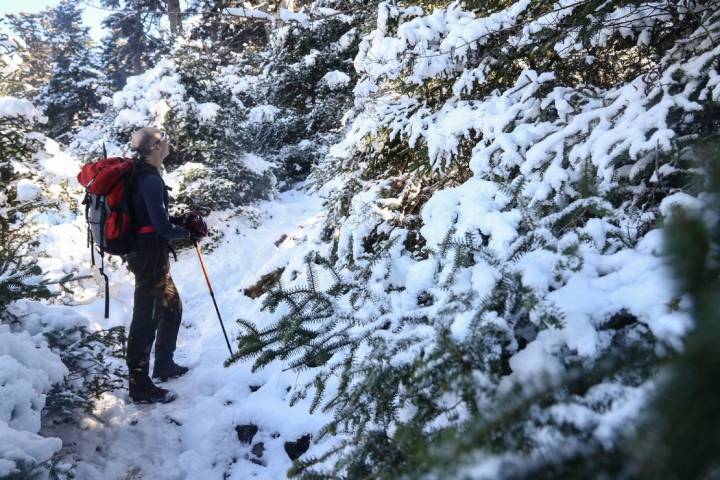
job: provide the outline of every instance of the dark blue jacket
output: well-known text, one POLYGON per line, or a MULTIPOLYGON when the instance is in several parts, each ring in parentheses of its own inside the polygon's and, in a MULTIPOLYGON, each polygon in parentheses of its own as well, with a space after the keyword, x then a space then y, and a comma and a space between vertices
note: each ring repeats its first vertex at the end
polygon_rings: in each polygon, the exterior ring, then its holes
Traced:
POLYGON ((134 219, 138 227, 153 226, 157 235, 167 240, 176 240, 190 238, 190 232, 184 228, 174 225, 170 221, 168 214, 169 197, 163 180, 158 170, 153 166, 143 161, 138 161, 136 165, 135 178, 131 196, 131 206, 134 219))

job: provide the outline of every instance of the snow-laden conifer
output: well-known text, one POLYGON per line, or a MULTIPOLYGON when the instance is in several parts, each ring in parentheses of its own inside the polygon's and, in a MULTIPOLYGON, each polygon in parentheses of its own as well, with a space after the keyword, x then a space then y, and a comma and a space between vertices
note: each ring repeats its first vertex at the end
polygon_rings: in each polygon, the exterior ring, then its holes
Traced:
POLYGON ((13 34, 3 34, 2 46, 5 64, 2 83, 3 93, 28 99, 32 99, 38 94, 40 89, 47 84, 50 75, 51 65, 51 47, 48 40, 49 32, 49 25, 53 10, 49 9, 33 13, 21 12, 17 14, 8 14, 3 17, 2 21, 13 34))
POLYGON ((75 2, 65 0, 52 10, 48 28, 47 39, 51 46, 50 62, 52 66, 49 80, 36 99, 36 103, 42 106, 48 119, 46 126, 47 133, 52 137, 62 141, 61 136, 69 133, 87 119, 99 105, 98 91, 101 86, 102 76, 98 69, 91 46, 88 27, 82 26, 81 10, 75 2))
POLYGON ((101 4, 108 9, 108 14, 102 22, 104 32, 101 49, 101 62, 103 70, 113 89, 118 90, 122 88, 129 76, 139 75, 156 64, 161 54, 167 53, 169 49, 158 28, 160 19, 164 10, 164 3, 156 0, 102 0, 101 4))
POLYGON ((434 439, 470 425, 488 425, 477 442, 471 479, 552 471, 550 465, 597 464, 610 475, 628 467, 611 453, 633 430, 643 405, 653 390, 656 355, 677 347, 690 324, 687 299, 675 291, 663 261, 661 224, 673 204, 694 206, 698 173, 684 147, 717 129, 719 16, 717 2, 522 2, 453 4, 433 9, 387 2, 378 7, 377 28, 363 37, 354 65, 358 72, 352 121, 344 139, 332 147, 317 172, 331 201, 322 245, 292 261, 265 299, 269 317, 247 327, 236 358, 256 357, 256 368, 276 360, 301 371, 306 384, 293 390, 293 399, 313 398, 312 407, 331 413, 335 419, 320 433, 314 459, 298 464, 295 473, 313 478, 314 472, 350 478, 416 476, 433 468, 426 454, 434 439))

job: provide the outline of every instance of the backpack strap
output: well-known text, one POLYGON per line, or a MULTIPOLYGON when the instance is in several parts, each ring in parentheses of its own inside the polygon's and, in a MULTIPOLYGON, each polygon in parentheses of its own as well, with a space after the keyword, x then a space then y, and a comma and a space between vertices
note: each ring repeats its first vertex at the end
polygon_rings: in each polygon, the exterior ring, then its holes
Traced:
POLYGON ((94 240, 92 232, 88 227, 88 241, 91 254, 91 266, 95 266, 96 265, 95 261, 94 248, 94 240))
POLYGON ((105 272, 104 263, 104 251, 100 248, 101 262, 101 266, 99 270, 101 274, 104 278, 105 284, 105 305, 104 318, 109 318, 109 280, 108 276, 105 272))
MULTIPOLYGON (((101 265, 99 270, 105 281, 105 319, 109 318, 109 280, 108 276, 105 271, 104 258, 104 250, 102 246, 99 246, 99 251, 101 258, 101 265)), ((105 238, 105 222, 103 221, 100 226, 100 232, 101 238, 105 238)), ((99 208, 105 209, 105 205, 103 201, 103 203, 99 205, 99 208)))
POLYGON ((86 229, 87 239, 87 245, 90 250, 91 254, 91 265, 95 267, 95 259, 93 247, 94 241, 91 228, 87 220, 89 217, 89 213, 91 200, 90 196, 87 192, 82 202, 85 206, 86 229))

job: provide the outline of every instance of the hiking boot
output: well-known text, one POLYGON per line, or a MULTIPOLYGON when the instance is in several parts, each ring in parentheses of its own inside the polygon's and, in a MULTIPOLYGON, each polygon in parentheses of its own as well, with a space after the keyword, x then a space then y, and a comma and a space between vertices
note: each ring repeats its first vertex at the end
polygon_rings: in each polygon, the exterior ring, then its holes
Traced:
POLYGON ((130 398, 135 403, 168 403, 176 399, 177 395, 173 391, 161 388, 153 384, 151 380, 146 375, 141 377, 131 375, 129 384, 130 398))
POLYGON ((183 375, 189 371, 188 367, 181 366, 176 364, 172 359, 168 362, 156 362, 153 371, 152 377, 164 381, 173 378, 179 377, 183 375))

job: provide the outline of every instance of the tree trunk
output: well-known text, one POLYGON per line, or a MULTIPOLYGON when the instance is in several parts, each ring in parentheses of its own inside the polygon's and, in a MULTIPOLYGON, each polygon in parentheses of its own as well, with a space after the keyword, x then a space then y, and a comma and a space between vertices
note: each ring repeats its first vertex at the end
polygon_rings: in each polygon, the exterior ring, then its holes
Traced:
POLYGON ((167 8, 170 26, 170 30, 173 37, 176 37, 180 34, 182 34, 182 27, 181 12, 179 2, 179 0, 167 0, 167 8))

